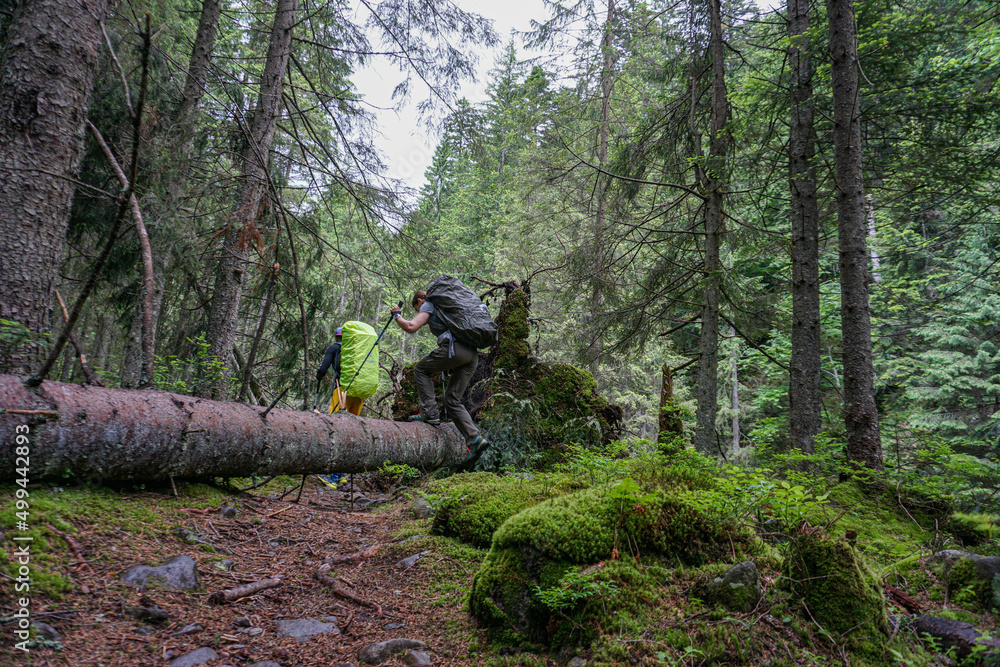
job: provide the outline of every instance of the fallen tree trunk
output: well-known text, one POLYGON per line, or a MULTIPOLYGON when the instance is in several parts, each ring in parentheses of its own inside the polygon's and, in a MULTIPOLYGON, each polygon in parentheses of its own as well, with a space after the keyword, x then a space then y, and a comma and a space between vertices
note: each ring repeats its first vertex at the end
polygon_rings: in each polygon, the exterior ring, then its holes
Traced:
POLYGON ((386 462, 427 469, 443 458, 446 465, 459 463, 466 452, 461 435, 452 424, 433 427, 422 423, 392 422, 358 417, 349 414, 321 415, 310 412, 273 409, 263 418, 264 408, 237 403, 212 401, 154 390, 123 390, 46 381, 34 391, 27 388, 20 377, 0 375, 0 461, 4 479, 26 476, 32 481, 72 478, 99 481, 121 481, 178 478, 235 477, 336 472, 360 472, 376 469, 386 462))

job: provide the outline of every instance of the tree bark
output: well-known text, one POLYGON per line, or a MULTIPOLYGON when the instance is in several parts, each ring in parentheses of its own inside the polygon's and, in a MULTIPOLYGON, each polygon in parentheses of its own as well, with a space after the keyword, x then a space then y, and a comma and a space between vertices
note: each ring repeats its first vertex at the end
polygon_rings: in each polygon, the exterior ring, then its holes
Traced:
POLYGON ((845 415, 848 461, 879 471, 884 471, 879 433, 879 420, 874 394, 874 376, 868 284, 868 254, 866 244, 867 229, 863 188, 860 119, 860 94, 853 4, 852 0, 828 0, 829 30, 829 46, 831 55, 834 114, 835 171, 838 216, 845 415))
POLYGON ((722 274, 721 245, 725 231, 723 207, 723 189, 728 148, 728 136, 727 132, 728 110, 720 0, 710 0, 710 50, 712 62, 712 112, 709 156, 703 179, 706 186, 704 284, 699 347, 700 357, 697 392, 698 405, 696 429, 692 439, 696 449, 707 454, 717 453, 715 422, 718 410, 718 380, 719 300, 722 274))
POLYGON ((292 33, 297 11, 297 0, 279 0, 277 7, 256 107, 250 124, 247 147, 242 157, 240 188, 232 218, 228 226, 216 274, 216 279, 208 318, 207 333, 210 354, 226 364, 221 379, 200 390, 201 395, 226 398, 231 370, 229 359, 235 339, 251 239, 258 234, 257 223, 267 199, 267 171, 276 123, 280 113, 283 82, 289 59, 292 33))
MULTIPOLYGON (((0 317, 22 323, 35 333, 47 333, 51 325, 51 316, 76 178, 83 154, 83 130, 102 49, 101 24, 108 10, 108 0, 91 0, 68 3, 60 0, 36 0, 17 4, 0 59, 0 255, 5 263, 0 274, 0 317)), ((33 364, 33 353, 14 357, 11 369, 27 373, 33 364)))
POLYGON ((814 438, 821 428, 821 340, 818 253, 818 206, 814 165, 814 104, 811 63, 807 36, 810 22, 810 0, 788 0, 788 34, 791 41, 788 52, 791 71, 790 94, 791 108, 789 138, 790 216, 792 238, 792 319, 789 394, 791 447, 809 453, 814 452, 814 438))
POLYGON ((175 478, 234 477, 322 473, 332 469, 348 473, 378 469, 386 460, 426 469, 443 456, 447 465, 460 463, 466 452, 463 439, 452 424, 433 427, 418 423, 383 421, 347 415, 318 415, 312 412, 275 409, 262 419, 264 408, 237 403, 214 402, 155 390, 125 390, 83 386, 44 381, 35 393, 27 389, 19 376, 0 376, 0 464, 6 478, 13 479, 16 463, 17 434, 27 434, 30 450, 31 475, 34 480, 62 479, 67 473, 78 479, 130 481, 175 478))

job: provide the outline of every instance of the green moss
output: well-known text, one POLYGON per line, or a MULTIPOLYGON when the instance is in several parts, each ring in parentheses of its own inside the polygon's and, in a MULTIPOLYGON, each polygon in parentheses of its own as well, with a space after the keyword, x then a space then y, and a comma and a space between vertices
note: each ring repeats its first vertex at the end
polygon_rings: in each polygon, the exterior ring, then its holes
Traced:
POLYGON ((818 511, 810 513, 807 518, 812 525, 825 525, 836 519, 833 529, 840 535, 850 532, 856 533, 856 549, 883 574, 891 572, 894 564, 903 559, 920 553, 922 546, 934 538, 933 532, 924 530, 899 506, 897 498, 890 496, 883 497, 868 494, 855 482, 847 482, 834 485, 828 489, 829 494, 826 505, 818 511))
POLYGON ((565 479, 555 483, 545 478, 524 478, 516 476, 499 476, 489 473, 475 473, 466 475, 456 475, 445 480, 428 485, 428 491, 435 500, 436 509, 432 529, 434 533, 458 538, 464 542, 484 548, 489 547, 496 529, 512 516, 545 500, 565 494, 584 487, 581 482, 565 479))
MULTIPOLYGON (((644 561, 696 563, 712 562, 736 548, 750 550, 750 535, 732 526, 728 521, 710 510, 708 492, 687 488, 685 481, 675 479, 671 489, 652 484, 635 492, 634 480, 627 494, 619 483, 612 483, 547 500, 512 516, 495 532, 491 552, 475 579, 469 603, 474 615, 487 627, 508 631, 512 628, 522 637, 532 641, 549 641, 559 645, 585 645, 594 637, 593 629, 621 622, 623 611, 641 603, 647 606, 659 596, 658 589, 649 587, 651 575, 628 556, 631 551, 641 553, 644 561), (535 586, 543 589, 568 585, 564 577, 573 566, 590 566, 601 561, 605 564, 589 590, 599 589, 601 581, 622 583, 613 601, 602 595, 599 607, 582 602, 571 610, 560 609, 557 619, 531 594, 535 586)), ((666 485, 670 478, 650 476, 658 484, 666 485)))
POLYGON ((549 500, 528 509, 510 518, 494 533, 494 549, 521 548, 536 552, 541 558, 578 564, 590 564, 609 557, 615 545, 615 527, 617 515, 608 494, 608 487, 604 486, 549 500))
POLYGON ((804 603, 810 617, 826 630, 836 634, 851 634, 854 641, 863 643, 866 637, 876 636, 883 637, 888 631, 888 622, 880 583, 877 577, 863 561, 851 543, 845 539, 828 539, 823 535, 806 533, 795 536, 790 544, 785 565, 785 574, 792 592, 804 603))
POLYGON ((517 289, 510 293, 502 303, 496 320, 498 327, 498 341, 495 360, 495 368, 504 369, 526 375, 533 365, 528 337, 530 333, 528 319, 530 300, 524 289, 517 289))
MULTIPOLYGON (((69 569, 71 549, 59 532, 72 537, 78 530, 77 525, 88 525, 91 533, 98 535, 116 535, 121 533, 152 534, 168 530, 171 524, 161 513, 149 507, 149 494, 123 494, 108 488, 86 488, 61 490, 49 487, 31 487, 27 531, 17 531, 17 535, 32 537, 31 591, 58 600, 74 588, 73 579, 69 569)), ((216 504, 224 495, 215 488, 204 485, 186 485, 179 488, 179 498, 157 497, 160 508, 201 507, 216 504)), ((14 531, 19 520, 15 502, 16 486, 5 485, 0 488, 0 531, 14 531)), ((18 563, 9 559, 8 549, 0 548, 0 572, 16 577, 18 563)))

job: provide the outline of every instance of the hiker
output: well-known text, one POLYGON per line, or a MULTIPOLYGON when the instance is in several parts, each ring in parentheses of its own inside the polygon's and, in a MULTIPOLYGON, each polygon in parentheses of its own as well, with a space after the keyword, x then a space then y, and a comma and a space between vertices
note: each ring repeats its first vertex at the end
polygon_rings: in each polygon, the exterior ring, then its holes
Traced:
POLYGON ((340 384, 341 365, 343 344, 343 327, 338 327, 335 331, 335 342, 328 347, 321 364, 317 371, 317 381, 321 381, 329 369, 333 371, 332 382, 334 388, 331 400, 329 415, 342 409, 356 415, 360 415, 365 399, 346 396, 340 384))
MULTIPOLYGON (((339 383, 341 364, 342 340, 342 328, 338 327, 335 331, 335 342, 328 347, 316 374, 317 382, 321 382, 329 370, 332 370, 333 395, 331 399, 331 414, 344 403, 343 396, 339 383)), ((347 474, 339 473, 332 473, 325 475, 318 475, 319 480, 332 489, 336 489, 340 481, 347 474)))
POLYGON ((411 321, 401 317, 401 307, 393 307, 391 311, 397 324, 407 333, 415 333, 426 324, 437 338, 438 347, 415 365, 414 374, 422 410, 420 414, 411 416, 409 421, 421 421, 433 425, 441 424, 432 378, 433 373, 449 371, 448 381, 444 389, 444 407, 465 439, 468 453, 460 468, 471 469, 489 446, 488 441, 481 435, 471 416, 462 402, 462 397, 478 365, 478 352, 476 348, 456 338, 445 324, 440 314, 436 313, 434 304, 428 300, 427 291, 419 290, 414 293, 411 304, 417 313, 411 321))

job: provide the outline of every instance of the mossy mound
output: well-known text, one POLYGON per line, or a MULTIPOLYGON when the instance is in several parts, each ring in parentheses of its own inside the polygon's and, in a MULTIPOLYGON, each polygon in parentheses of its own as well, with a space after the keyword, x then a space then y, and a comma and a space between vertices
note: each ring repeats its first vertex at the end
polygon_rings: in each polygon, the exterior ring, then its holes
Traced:
MULTIPOLYGON (((564 577, 576 567, 612 562, 620 554, 636 553, 659 562, 695 564, 717 560, 735 548, 744 553, 754 548, 750 534, 708 508, 709 502, 697 490, 629 487, 635 483, 632 479, 584 490, 542 502, 511 517, 495 532, 491 551, 474 579, 470 599, 471 612, 485 626, 499 632, 511 631, 528 640, 558 643, 553 629, 553 610, 541 601, 538 591, 567 585, 564 577)), ((578 629, 611 621, 618 604, 608 598, 603 601, 602 618, 584 618, 583 596, 580 603, 561 609, 559 617, 578 629)), ((601 586, 590 581, 584 591, 601 586)))
POLYGON ((436 534, 455 537, 463 542, 487 549, 492 542, 494 533, 506 520, 524 510, 546 500, 567 494, 585 487, 585 483, 567 478, 556 481, 547 479, 511 475, 501 476, 489 473, 461 474, 429 485, 428 491, 439 498, 435 503, 436 507, 432 531, 436 534))
POLYGON ((795 536, 790 544, 785 564, 785 572, 790 588, 806 607, 811 618, 827 631, 837 634, 849 634, 854 644, 865 644, 864 639, 872 637, 884 638, 888 633, 889 625, 880 581, 862 559, 848 539, 830 539, 821 534, 802 533, 795 536))

